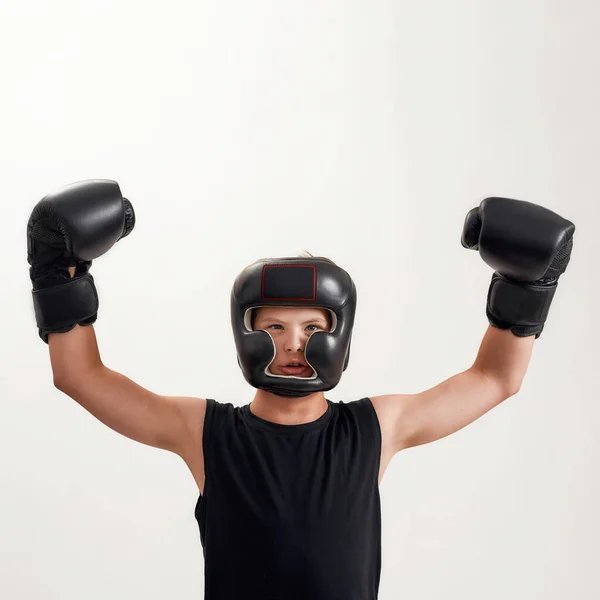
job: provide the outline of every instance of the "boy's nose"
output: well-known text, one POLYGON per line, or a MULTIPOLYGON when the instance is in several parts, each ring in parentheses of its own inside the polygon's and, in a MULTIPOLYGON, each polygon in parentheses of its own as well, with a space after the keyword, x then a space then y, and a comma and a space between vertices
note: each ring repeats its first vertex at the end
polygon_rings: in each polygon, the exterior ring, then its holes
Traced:
POLYGON ((299 351, 303 352, 306 342, 307 337, 304 333, 300 332, 294 332, 289 335, 285 342, 284 347, 287 352, 295 352, 299 351))

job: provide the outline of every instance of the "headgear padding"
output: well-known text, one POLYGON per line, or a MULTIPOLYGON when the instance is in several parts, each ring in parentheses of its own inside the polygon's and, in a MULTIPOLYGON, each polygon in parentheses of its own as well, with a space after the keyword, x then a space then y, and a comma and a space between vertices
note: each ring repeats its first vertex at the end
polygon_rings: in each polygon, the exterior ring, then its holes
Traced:
POLYGON ((301 397, 317 392, 330 390, 338 384, 348 364, 352 331, 356 307, 356 288, 348 273, 327 259, 318 257, 306 258, 289 258, 260 260, 244 269, 237 277, 231 293, 231 315, 238 360, 244 376, 250 385, 282 396, 301 397), (269 333, 261 330, 253 331, 251 325, 252 309, 267 306, 294 306, 324 308, 332 313, 332 328, 330 332, 316 331, 308 339, 304 353, 306 361, 315 373, 312 378, 304 378, 271 374, 268 369, 276 354, 275 344, 269 333))

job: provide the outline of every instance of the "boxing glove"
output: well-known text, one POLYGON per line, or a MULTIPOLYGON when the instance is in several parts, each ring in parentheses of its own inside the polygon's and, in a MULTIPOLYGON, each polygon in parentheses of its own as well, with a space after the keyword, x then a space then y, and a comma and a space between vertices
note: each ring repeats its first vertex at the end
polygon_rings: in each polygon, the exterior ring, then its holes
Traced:
POLYGON ((77 325, 89 325, 96 321, 99 303, 94 281, 89 271, 92 261, 108 251, 116 242, 129 234, 135 225, 135 215, 131 203, 122 196, 118 183, 108 180, 87 180, 70 184, 45 197, 34 207, 27 225, 27 251, 35 316, 41 339, 47 343, 49 334, 69 331, 77 325), (74 266, 74 277, 68 270, 74 266))
POLYGON ((501 329, 509 329, 516 335, 522 337, 533 335, 537 338, 541 335, 556 290, 558 279, 565 271, 570 260, 575 225, 557 214, 541 206, 528 202, 505 198, 491 197, 484 200, 467 214, 461 239, 463 247, 479 251, 481 258, 491 267, 495 269, 488 292, 486 314, 491 325, 501 329))

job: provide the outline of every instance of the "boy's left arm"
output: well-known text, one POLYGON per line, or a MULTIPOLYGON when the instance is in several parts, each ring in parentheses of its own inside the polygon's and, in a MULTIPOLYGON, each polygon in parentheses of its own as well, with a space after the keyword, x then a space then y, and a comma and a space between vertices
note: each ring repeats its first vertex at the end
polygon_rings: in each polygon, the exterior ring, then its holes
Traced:
POLYGON ((504 400, 518 392, 528 367, 535 339, 541 335, 559 279, 569 263, 575 228, 574 224, 542 206, 527 202, 503 198, 488 198, 467 214, 461 240, 463 247, 479 251, 482 259, 495 270, 491 281, 487 299, 486 313, 490 324, 473 365, 468 369, 419 394, 378 396, 371 398, 379 419, 386 452, 392 454, 405 448, 435 441, 461 429, 486 413, 504 400))
POLYGON ((505 400, 518 392, 528 367, 534 343, 535 336, 517 337, 511 331, 498 329, 488 326, 474 364, 468 369, 451 377, 432 388, 417 394, 377 396, 371 399, 380 419, 382 431, 386 444, 393 452, 439 440, 465 427, 505 400))

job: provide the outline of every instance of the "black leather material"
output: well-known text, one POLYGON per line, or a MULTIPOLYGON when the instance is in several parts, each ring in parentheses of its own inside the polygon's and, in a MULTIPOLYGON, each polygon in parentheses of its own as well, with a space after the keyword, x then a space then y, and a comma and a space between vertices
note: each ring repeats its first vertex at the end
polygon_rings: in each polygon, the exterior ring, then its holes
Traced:
POLYGON ((516 282, 496 272, 492 277, 488 293, 486 313, 489 322, 494 326, 501 329, 510 329, 516 336, 525 337, 535 334, 538 339, 544 327, 557 286, 556 281, 535 283, 528 283, 516 282))
POLYGON ((498 197, 491 197, 484 200, 467 214, 461 239, 463 247, 479 251, 481 258, 496 271, 493 275, 488 294, 486 312, 489 321, 493 326, 503 329, 509 329, 517 336, 541 335, 556 289, 558 279, 565 271, 570 261, 575 225, 549 209, 530 202, 498 197))
POLYGON ((40 331, 40 337, 47 343, 49 333, 61 333, 72 330, 76 324, 89 325, 96 321, 99 304, 97 292, 91 274, 87 274, 62 284, 33 291, 33 300, 36 322, 40 331))
POLYGON ((122 197, 118 183, 113 180, 84 180, 70 184, 46 196, 37 204, 32 213, 32 221, 42 218, 51 218, 56 224, 66 243, 66 252, 83 261, 94 260, 109 250, 116 242, 130 233, 135 225, 135 215, 131 203, 122 197))
POLYGON ((337 385, 348 364, 351 338, 356 308, 356 288, 349 274, 329 260, 317 257, 307 258, 292 257, 273 260, 261 260, 247 267, 236 279, 231 294, 231 318, 239 365, 246 380, 253 386, 282 396, 299 397, 331 389, 337 385), (335 316, 335 329, 330 332, 316 332, 311 335, 305 349, 305 359, 317 374, 313 379, 270 375, 264 372, 275 356, 274 342, 266 331, 250 331, 245 320, 247 311, 261 306, 312 306, 330 310, 335 316))
POLYGON ((118 184, 111 180, 85 180, 68 185, 46 196, 34 207, 27 226, 27 239, 28 259, 33 287, 33 303, 40 336, 47 343, 49 333, 59 333, 71 330, 76 324, 87 325, 95 322, 99 303, 93 279, 88 273, 92 261, 105 253, 119 240, 130 234, 135 225, 135 213, 130 202, 123 198, 118 184), (69 267, 75 267, 75 274, 72 279, 69 267))

